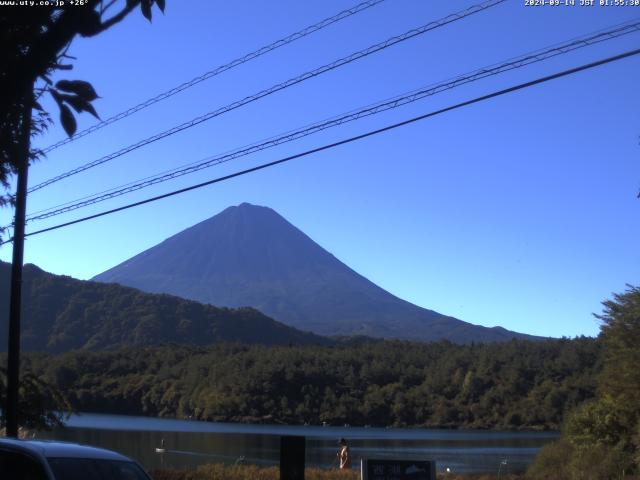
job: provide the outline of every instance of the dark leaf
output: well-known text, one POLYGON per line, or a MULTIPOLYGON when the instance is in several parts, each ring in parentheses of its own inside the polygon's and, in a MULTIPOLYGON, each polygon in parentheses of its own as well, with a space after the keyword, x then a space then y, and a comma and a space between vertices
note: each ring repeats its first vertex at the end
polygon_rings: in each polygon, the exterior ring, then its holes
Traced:
POLYGON ((91 104, 91 103, 79 96, 75 95, 64 95, 66 94, 60 95, 61 100, 62 100, 69 104, 76 112, 80 113, 84 111, 91 113, 95 117, 99 119, 99 117, 95 109, 91 104))
POLYGON ((159 9, 164 13, 165 9, 165 0, 156 0, 156 4, 157 4, 159 9))
POLYGON ((63 127, 65 131, 69 137, 73 136, 76 130, 77 126, 76 121, 71 111, 68 106, 63 104, 60 109, 60 120, 63 127))
POLYGON ((127 0, 127 2, 126 3, 129 8, 133 7, 141 0, 127 0))
POLYGON ((84 111, 88 112, 89 113, 95 117, 96 119, 100 120, 100 118, 95 109, 89 102, 87 102, 84 107, 84 111))
POLYGON ((150 21, 151 21, 152 17, 151 4, 151 0, 141 0, 141 10, 143 15, 150 21))
POLYGON ((70 105, 76 112, 81 113, 83 110, 83 102, 81 98, 76 95, 60 94, 60 99, 70 105))
POLYGON ((39 102, 35 101, 34 101, 33 105, 35 109, 41 112, 44 112, 44 110, 42 106, 41 106, 39 102))
POLYGON ((50 78, 46 75, 45 75, 40 76, 44 79, 47 84, 51 85, 53 84, 50 78))
POLYGON ((55 67, 56 69, 63 70, 71 70, 73 69, 73 65, 69 64, 56 64, 55 67))
POLYGON ((81 97, 85 100, 90 102, 98 98, 98 96, 91 84, 89 82, 78 80, 68 81, 70 80, 61 80, 56 83, 56 87, 61 90, 68 92, 73 93, 81 97))

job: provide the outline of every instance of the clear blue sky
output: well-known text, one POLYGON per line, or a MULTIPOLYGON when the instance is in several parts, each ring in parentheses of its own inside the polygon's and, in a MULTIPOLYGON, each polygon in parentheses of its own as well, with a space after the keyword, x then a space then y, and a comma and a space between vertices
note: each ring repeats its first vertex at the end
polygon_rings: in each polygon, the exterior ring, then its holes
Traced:
MULTIPOLYGON (((596 335, 599 326, 592 313, 601 311, 600 302, 631 284, 640 285, 640 201, 635 197, 640 187, 640 58, 633 58, 433 118, 386 134, 194 192, 32 238, 26 242, 25 260, 52 272, 87 279, 231 205, 248 202, 271 207, 348 265, 400 298, 473 323, 550 336, 596 335)), ((27 207, 31 212, 212 155, 435 82, 640 16, 640 7, 526 7, 523 0, 512 1, 407 42, 247 106, 31 195, 27 207)), ((352 0, 310 1, 168 1, 165 17, 156 11, 151 25, 138 12, 102 36, 74 41, 75 70, 58 77, 90 80, 102 98, 95 105, 103 118, 356 3, 352 0)), ((464 0, 387 0, 383 4, 202 84, 101 131, 59 149, 30 169, 31 185, 172 126, 379 41, 476 3, 464 0)), ((201 181, 426 112, 529 79, 637 47, 640 34, 633 35, 447 92, 401 109, 355 123, 87 209, 28 226, 29 231, 201 181)), ((64 136, 57 124, 35 143, 44 147, 64 136)), ((86 114, 78 119, 81 128, 91 125, 94 119, 86 114)), ((0 258, 10 260, 11 248, 2 246, 0 258)), ((0 212, 3 225, 10 219, 10 210, 0 212)))

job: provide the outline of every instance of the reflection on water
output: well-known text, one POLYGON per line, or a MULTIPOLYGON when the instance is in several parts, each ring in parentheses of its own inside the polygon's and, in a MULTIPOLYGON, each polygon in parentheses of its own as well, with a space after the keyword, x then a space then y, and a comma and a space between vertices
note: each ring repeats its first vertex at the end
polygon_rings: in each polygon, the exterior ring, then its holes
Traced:
POLYGON ((70 417, 67 428, 39 434, 43 438, 50 438, 87 444, 115 450, 136 459, 148 469, 193 467, 199 464, 217 462, 231 463, 240 462, 275 466, 279 458, 279 437, 283 435, 302 435, 306 437, 307 465, 328 468, 335 467, 338 438, 343 437, 349 440, 355 467, 361 457, 396 457, 416 459, 435 459, 439 470, 449 467, 455 472, 497 472, 500 462, 507 459, 507 471, 522 471, 531 461, 541 446, 557 437, 557 433, 468 431, 380 428, 256 425, 201 422, 112 415, 83 414, 70 417), (165 453, 161 454, 154 452, 164 438, 165 453))

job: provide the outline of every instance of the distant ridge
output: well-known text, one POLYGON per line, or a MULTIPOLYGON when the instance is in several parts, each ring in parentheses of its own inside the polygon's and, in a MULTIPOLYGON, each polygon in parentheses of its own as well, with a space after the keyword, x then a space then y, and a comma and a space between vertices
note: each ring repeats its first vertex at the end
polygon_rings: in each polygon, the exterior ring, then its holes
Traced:
POLYGON ((497 327, 489 328, 471 324, 412 304, 392 295, 349 268, 270 208, 243 203, 232 207, 167 239, 159 244, 96 276, 94 280, 131 286, 148 292, 167 293, 214 305, 234 307, 251 306, 290 326, 324 335, 355 335, 428 341, 444 339, 459 343, 505 341, 515 338, 526 339, 538 338, 497 327))
MULTIPOLYGON (((173 296, 144 293, 133 288, 74 279, 70 277, 50 274, 29 263, 24 270, 22 334, 22 349, 55 353, 76 349, 104 350, 129 346, 145 346, 172 343, 206 346, 219 342, 231 342, 272 345, 289 345, 330 344, 329 340, 310 333, 302 332, 272 320, 254 309, 248 308, 233 310, 205 305, 173 296)), ((8 301, 0 303, 0 351, 7 351, 8 301)), ((9 299, 10 264, 0 261, 0 298, 9 299)))

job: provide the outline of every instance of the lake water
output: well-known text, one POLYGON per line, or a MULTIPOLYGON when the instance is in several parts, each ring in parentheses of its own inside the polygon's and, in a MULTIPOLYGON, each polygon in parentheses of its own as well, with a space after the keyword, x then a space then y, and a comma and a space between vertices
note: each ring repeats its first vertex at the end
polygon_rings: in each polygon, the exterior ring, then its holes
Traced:
POLYGON ((455 472, 497 472, 501 462, 507 460, 501 471, 517 472, 523 471, 543 445, 557 438, 558 434, 553 432, 513 432, 387 428, 292 426, 219 423, 114 415, 89 414, 75 414, 68 419, 67 428, 39 434, 39 438, 52 438, 102 447, 118 451, 137 460, 148 469, 193 467, 205 463, 223 462, 228 463, 241 462, 266 465, 277 465, 279 460, 279 438, 284 435, 306 436, 306 465, 327 468, 335 466, 338 439, 344 437, 349 441, 355 468, 361 457, 385 458, 389 457, 436 460, 438 471, 448 467, 455 472), (154 452, 164 438, 166 453, 160 454, 154 452))

